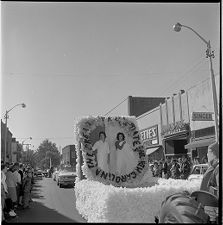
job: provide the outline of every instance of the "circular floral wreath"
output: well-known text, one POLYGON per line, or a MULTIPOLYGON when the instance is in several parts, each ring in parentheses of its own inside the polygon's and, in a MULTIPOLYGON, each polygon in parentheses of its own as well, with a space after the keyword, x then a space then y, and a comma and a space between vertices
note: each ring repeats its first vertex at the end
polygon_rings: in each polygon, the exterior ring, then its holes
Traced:
MULTIPOLYGON (((81 145, 81 150, 83 157, 84 161, 84 165, 82 167, 83 174, 90 180, 95 180, 101 182, 105 184, 111 184, 115 186, 132 187, 137 187, 137 186, 148 169, 148 163, 143 145, 142 145, 138 128, 135 121, 135 117, 106 117, 95 117, 97 118, 92 117, 84 118, 79 121, 76 125, 76 134, 77 140, 81 145), (92 150, 92 144, 90 138, 91 132, 99 126, 104 126, 105 122, 108 125, 118 126, 124 130, 127 135, 133 140, 133 151, 137 153, 138 157, 138 163, 132 172, 123 175, 119 175, 112 173, 107 172, 98 167, 95 157, 92 150)), ((77 159, 77 162, 81 161, 77 159)), ((80 157, 79 155, 76 156, 80 157)), ((76 166, 79 167, 80 165, 76 166)))

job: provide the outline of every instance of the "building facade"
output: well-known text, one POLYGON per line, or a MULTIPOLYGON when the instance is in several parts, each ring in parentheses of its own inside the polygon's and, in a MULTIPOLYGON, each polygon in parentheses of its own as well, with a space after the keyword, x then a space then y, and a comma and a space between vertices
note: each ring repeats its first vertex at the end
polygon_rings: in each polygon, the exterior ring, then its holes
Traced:
MULTIPOLYGON (((149 155, 155 151, 157 146, 163 146, 156 149, 162 149, 165 157, 172 157, 177 158, 187 154, 193 161, 196 157, 200 163, 204 162, 207 154, 208 145, 209 145, 215 141, 215 130, 214 111, 212 95, 212 91, 210 79, 206 79, 186 91, 182 90, 170 97, 165 99, 165 103, 161 103, 160 106, 153 109, 137 117, 137 120, 142 140, 149 155), (147 134, 157 125, 158 137, 158 141, 152 141, 152 136, 147 134)), ((215 79, 217 91, 217 97, 219 103, 219 76, 216 76, 215 79)), ((163 154, 158 154, 160 155, 155 157, 153 155, 152 159, 159 158, 163 154)))
POLYGON ((159 160, 163 159, 164 158, 164 154, 161 137, 161 130, 160 111, 158 106, 150 111, 141 115, 142 116, 137 117, 137 121, 139 128, 141 139, 145 148, 146 152, 146 154, 148 157, 148 161, 159 160))
POLYGON ((16 138, 12 138, 11 149, 11 154, 12 152, 11 157, 12 161, 10 161, 14 163, 17 162, 21 162, 22 158, 22 146, 17 140, 16 142, 16 138))
POLYGON ((12 147, 11 149, 12 141, 12 134, 8 128, 7 129, 5 123, 2 122, 2 119, 1 121, 1 160, 4 161, 5 161, 5 132, 7 132, 6 147, 6 162, 12 162, 12 147))
POLYGON ((177 158, 187 154, 187 149, 183 148, 187 143, 188 145, 190 134, 189 114, 188 107, 188 98, 187 93, 182 89, 180 92, 165 100, 165 103, 160 105, 161 134, 162 143, 164 150, 165 157, 172 157, 177 158))
POLYGON ((76 167, 76 150, 75 145, 69 145, 65 146, 62 150, 62 164, 67 165, 71 165, 72 167, 76 167))
MULTIPOLYGON (((212 95, 212 90, 211 83, 210 79, 206 79, 195 87, 188 90, 189 113, 190 115, 190 126, 191 130, 190 143, 185 146, 192 159, 196 158, 201 163, 203 163, 207 157, 208 146, 215 141, 215 126, 214 109, 212 95)), ((217 92, 218 108, 219 106, 220 94, 219 89, 220 91, 219 85, 220 86, 219 76, 215 76, 216 89, 217 92)), ((218 111, 219 113, 219 107, 218 111)))

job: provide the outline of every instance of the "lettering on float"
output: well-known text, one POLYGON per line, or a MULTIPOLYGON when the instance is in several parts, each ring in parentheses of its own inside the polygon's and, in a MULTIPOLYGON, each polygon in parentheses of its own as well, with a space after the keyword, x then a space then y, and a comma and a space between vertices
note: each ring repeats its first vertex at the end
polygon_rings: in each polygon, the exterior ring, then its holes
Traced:
MULTIPOLYGON (((105 180, 107 180, 118 183, 123 182, 127 182, 131 179, 135 179, 139 173, 140 174, 142 172, 146 164, 145 158, 145 154, 143 146, 141 144, 140 136, 139 131, 136 130, 136 127, 134 123, 130 123, 130 129, 133 135, 133 151, 138 152, 140 161, 138 163, 136 167, 131 173, 127 174, 123 174, 119 176, 112 173, 106 172, 99 168, 97 165, 96 159, 94 153, 91 151, 92 149, 91 141, 89 139, 89 134, 90 129, 86 128, 83 128, 82 136, 84 137, 83 140, 83 144, 86 149, 86 161, 88 168, 92 169, 95 168, 94 173, 96 176, 101 178, 105 180)), ((108 121, 112 121, 112 120, 109 116, 108 121)), ((88 121, 86 125, 91 125, 88 121)))

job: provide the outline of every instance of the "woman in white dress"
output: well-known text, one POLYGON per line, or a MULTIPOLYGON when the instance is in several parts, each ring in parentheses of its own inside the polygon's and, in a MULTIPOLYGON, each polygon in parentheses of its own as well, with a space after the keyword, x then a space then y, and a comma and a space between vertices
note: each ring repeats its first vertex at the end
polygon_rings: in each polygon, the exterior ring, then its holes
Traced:
POLYGON ((117 140, 115 143, 117 158, 117 166, 116 170, 118 174, 127 174, 132 171, 137 164, 137 159, 134 154, 131 147, 130 146, 125 140, 125 136, 124 133, 120 132, 117 135, 117 140))

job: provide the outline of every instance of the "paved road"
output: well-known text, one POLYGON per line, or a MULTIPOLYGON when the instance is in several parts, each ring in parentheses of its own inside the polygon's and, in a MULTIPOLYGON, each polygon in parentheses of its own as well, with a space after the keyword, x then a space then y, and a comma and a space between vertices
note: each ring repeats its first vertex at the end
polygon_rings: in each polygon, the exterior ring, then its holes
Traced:
POLYGON ((35 222, 39 223, 43 222, 62 223, 86 223, 86 220, 83 219, 76 209, 75 204, 75 198, 74 189, 68 187, 63 188, 59 188, 56 183, 52 178, 44 178, 41 180, 36 180, 35 185, 32 192, 32 197, 33 201, 30 205, 30 209, 22 210, 17 210, 18 217, 10 220, 9 222, 18 223, 31 223, 35 222))

